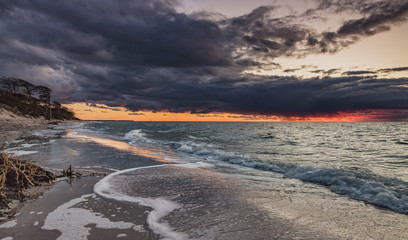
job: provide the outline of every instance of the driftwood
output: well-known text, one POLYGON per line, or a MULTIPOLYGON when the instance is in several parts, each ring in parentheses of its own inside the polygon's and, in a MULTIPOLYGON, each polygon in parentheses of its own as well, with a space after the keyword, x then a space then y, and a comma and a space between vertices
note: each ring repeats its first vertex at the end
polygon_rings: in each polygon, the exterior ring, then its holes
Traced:
POLYGON ((0 151, 0 203, 1 207, 8 207, 7 200, 10 195, 16 195, 19 200, 23 201, 25 196, 24 191, 28 188, 32 186, 37 186, 42 185, 46 183, 50 184, 53 179, 54 181, 55 176, 52 172, 48 171, 41 167, 28 161, 22 160, 13 155, 8 154, 0 151))
POLYGON ((73 172, 72 168, 70 164, 69 167, 67 170, 63 170, 62 173, 64 176, 68 177, 72 177, 74 174, 74 170, 73 172))
POLYGON ((33 191, 26 191, 26 189, 35 186, 42 186, 50 184, 54 180, 58 178, 69 178, 68 181, 72 181, 72 179, 76 177, 99 176, 106 176, 108 172, 74 172, 71 165, 58 176, 51 172, 29 161, 22 160, 14 155, 0 152, 0 220, 5 217, 9 218, 14 217, 18 210, 13 204, 18 200, 22 202, 33 198, 33 195, 39 188, 33 191))
POLYGON ((75 177, 79 177, 83 176, 83 174, 79 172, 75 172, 72 170, 72 166, 70 164, 69 166, 66 170, 62 170, 62 175, 58 175, 57 178, 63 177, 67 177, 71 178, 75 177))

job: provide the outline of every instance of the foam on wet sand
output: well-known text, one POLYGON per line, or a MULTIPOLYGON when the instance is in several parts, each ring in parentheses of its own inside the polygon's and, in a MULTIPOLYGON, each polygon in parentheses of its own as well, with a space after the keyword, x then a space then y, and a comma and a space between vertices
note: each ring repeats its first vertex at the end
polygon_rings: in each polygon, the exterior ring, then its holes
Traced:
POLYGON ((90 228, 85 226, 91 224, 95 224, 95 228, 114 229, 130 229, 135 225, 132 223, 122 221, 114 222, 106 218, 102 217, 100 213, 96 213, 86 209, 74 207, 79 203, 86 202, 89 197, 95 197, 95 194, 87 194, 63 204, 53 211, 54 212, 49 213, 45 220, 45 222, 42 229, 47 230, 57 230, 61 232, 61 236, 57 239, 61 240, 82 239, 86 240, 89 234, 90 228))

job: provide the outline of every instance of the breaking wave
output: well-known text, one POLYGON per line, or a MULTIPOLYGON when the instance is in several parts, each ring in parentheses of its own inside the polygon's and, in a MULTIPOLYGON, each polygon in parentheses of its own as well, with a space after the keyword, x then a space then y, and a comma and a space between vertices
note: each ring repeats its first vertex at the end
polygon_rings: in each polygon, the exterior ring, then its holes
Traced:
POLYGON ((198 156, 202 159, 229 163, 264 171, 269 171, 283 174, 285 177, 292 178, 325 186, 335 193, 347 196, 353 199, 364 201, 364 202, 389 209, 399 213, 408 214, 408 183, 398 179, 379 176, 365 169, 357 168, 344 168, 298 165, 275 162, 268 162, 227 152, 211 144, 201 142, 197 142, 190 138, 191 141, 170 142, 148 139, 141 129, 128 132, 125 137, 133 143, 142 142, 148 142, 157 145, 168 146, 175 151, 190 155, 198 156))

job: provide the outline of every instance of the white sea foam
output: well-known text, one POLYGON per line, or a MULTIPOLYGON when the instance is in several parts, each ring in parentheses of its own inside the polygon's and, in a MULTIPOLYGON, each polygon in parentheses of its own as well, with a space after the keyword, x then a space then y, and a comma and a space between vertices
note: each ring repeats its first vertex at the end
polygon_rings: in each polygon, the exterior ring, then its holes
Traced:
POLYGON ((20 148, 27 148, 39 145, 41 144, 31 144, 23 143, 25 144, 21 144, 20 148))
POLYGON ((33 135, 40 137, 53 137, 65 131, 63 130, 65 129, 58 129, 54 128, 52 129, 46 129, 38 131, 33 133, 33 135))
MULTIPOLYGON (((16 147, 6 149, 5 152, 19 156, 27 155, 36 153, 39 151, 27 150, 23 150, 29 148, 36 146, 48 144, 53 142, 56 140, 51 140, 46 142, 40 143, 31 143, 33 144, 24 143, 16 147)), ((21 141, 23 141, 22 139, 21 141)))
MULTIPOLYGON (((388 208, 396 212, 408 214, 408 198, 407 193, 395 191, 386 186, 374 176, 369 176, 365 179, 360 178, 354 172, 341 169, 320 167, 304 166, 290 166, 278 165, 266 162, 256 161, 246 157, 237 156, 233 154, 224 153, 215 151, 216 152, 211 153, 210 158, 230 163, 265 171, 270 171, 284 174, 285 176, 323 185, 329 187, 331 191, 357 200, 361 200, 368 203, 388 208)), ((393 179, 386 179, 391 183, 395 180, 393 179)), ((407 189, 408 183, 402 183, 407 189)))
POLYGON ((181 164, 177 164, 172 166, 187 168, 191 169, 204 168, 212 168, 215 166, 212 164, 208 163, 200 161, 200 162, 189 163, 181 164))
POLYGON ((151 229, 157 234, 163 237, 163 239, 176 240, 188 239, 188 236, 184 233, 174 231, 168 224, 168 223, 162 220, 162 218, 174 210, 182 207, 177 203, 164 198, 148 198, 136 197, 123 194, 117 191, 114 186, 112 186, 110 182, 115 176, 126 173, 135 171, 141 169, 146 169, 167 166, 169 165, 154 165, 156 166, 151 166, 128 169, 112 173, 101 180, 94 186, 94 192, 103 197, 119 201, 123 201, 127 202, 136 203, 140 205, 152 208, 152 211, 148 214, 147 221, 151 229))
POLYGON ((176 150, 204 157, 210 160, 216 160, 230 163, 252 168, 283 173, 286 171, 277 165, 269 163, 255 161, 250 158, 243 156, 241 156, 231 153, 216 149, 212 145, 208 144, 191 142, 181 142, 179 147, 176 150))
POLYGON ((5 237, 0 240, 13 240, 13 237, 5 237))
POLYGON ((143 226, 141 225, 136 225, 132 227, 133 230, 139 232, 143 232, 144 230, 143 226))
POLYGON ((20 150, 10 149, 6 149, 5 152, 16 155, 16 156, 20 156, 32 154, 39 152, 37 151, 30 151, 20 150))
POLYGON ((55 140, 51 140, 49 141, 48 141, 40 143, 34 143, 30 144, 26 143, 22 144, 18 147, 15 148, 29 148, 35 146, 44 145, 55 142, 55 140))
POLYGON ((178 148, 177 149, 177 150, 188 153, 194 153, 195 151, 192 146, 191 146, 187 144, 183 144, 178 148))
POLYGON ((0 225, 0 229, 3 228, 11 228, 15 226, 16 224, 17 226, 17 220, 15 219, 4 223, 0 225))
POLYGON ((91 166, 73 166, 78 169, 83 169, 85 171, 92 171, 92 169, 103 169, 108 170, 114 172, 119 171, 118 169, 107 167, 95 165, 91 166))
POLYGON ((96 213, 86 209, 74 207, 76 204, 87 201, 87 198, 94 197, 96 194, 87 194, 75 199, 61 205, 56 209, 52 212, 47 215, 44 225, 41 229, 48 230, 57 230, 61 232, 61 235, 57 238, 60 240, 83 239, 85 240, 89 234, 90 228, 85 226, 91 224, 95 224, 95 228, 110 229, 131 229, 134 225, 133 223, 125 222, 121 221, 117 222, 110 221, 109 219, 102 217, 100 213, 96 213))
POLYGON ((145 133, 141 132, 144 130, 142 129, 135 129, 125 134, 124 139, 129 140, 132 142, 153 142, 153 141, 145 137, 146 136, 145 133))
MULTIPOLYGON (((408 197, 406 192, 398 192, 384 185, 382 182, 376 181, 375 176, 372 176, 367 179, 359 178, 355 172, 332 168, 321 168, 309 166, 300 166, 290 169, 286 174, 286 176, 324 185, 329 186, 332 191, 339 194, 346 195, 354 199, 365 201, 365 202, 388 208, 400 213, 408 214, 408 197)), ((388 179, 389 184, 400 182, 399 184, 405 184, 397 179, 388 179)), ((408 186, 405 182, 406 187, 408 186)))

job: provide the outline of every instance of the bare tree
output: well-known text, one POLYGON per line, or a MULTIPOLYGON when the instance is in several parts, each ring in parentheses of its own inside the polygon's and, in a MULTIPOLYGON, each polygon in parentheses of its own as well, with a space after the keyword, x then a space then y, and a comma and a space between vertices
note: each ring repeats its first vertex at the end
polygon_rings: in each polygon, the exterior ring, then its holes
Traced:
POLYGON ((52 119, 52 112, 50 107, 51 95, 52 90, 50 88, 43 86, 35 86, 33 89, 33 91, 37 93, 39 96, 40 101, 44 102, 47 105, 45 109, 46 110, 45 115, 46 119, 52 119), (50 113, 48 114, 47 115, 47 110, 50 113))
POLYGON ((51 95, 52 90, 50 88, 43 86, 35 86, 33 89, 33 91, 37 93, 39 95, 39 99, 49 106, 50 105, 51 95))
POLYGON ((20 79, 18 81, 18 85, 24 88, 24 92, 27 96, 31 97, 33 93, 34 89, 34 85, 24 80, 20 79))
POLYGON ((18 91, 19 85, 19 79, 7 77, 4 77, 0 79, 2 85, 9 91, 13 93, 16 93, 18 91))
POLYGON ((62 107, 62 106, 59 102, 55 101, 53 101, 53 106, 58 109, 61 109, 62 107))

